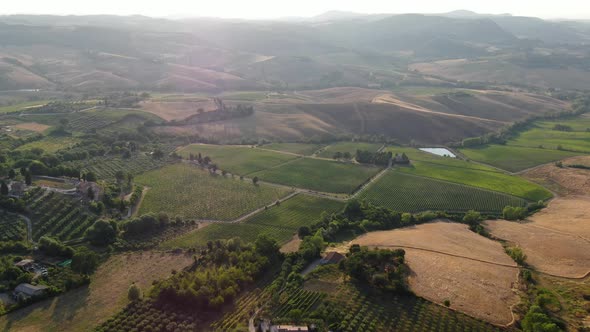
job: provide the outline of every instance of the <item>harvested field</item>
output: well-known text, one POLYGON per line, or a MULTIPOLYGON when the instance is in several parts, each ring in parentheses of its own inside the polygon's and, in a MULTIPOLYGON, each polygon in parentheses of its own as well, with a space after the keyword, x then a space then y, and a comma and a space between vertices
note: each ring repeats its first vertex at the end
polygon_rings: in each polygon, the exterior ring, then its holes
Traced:
POLYGON ((180 101, 146 101, 141 103, 142 110, 156 115, 167 121, 174 120, 181 120, 186 118, 191 115, 197 114, 199 109, 201 109, 205 112, 215 110, 216 107, 213 101, 209 99, 203 98, 202 100, 180 101))
POLYGON ((12 126, 15 128, 19 129, 32 131, 40 133, 44 132, 47 129, 51 127, 47 125, 34 122, 29 122, 27 123, 22 123, 12 126))
POLYGON ((406 252, 406 258, 411 271, 409 281, 411 289, 418 295, 437 303, 449 300, 452 308, 484 320, 500 325, 509 324, 512 320, 510 306, 518 302, 518 298, 512 289, 517 279, 518 270, 515 263, 505 253, 500 243, 488 239, 470 231, 466 225, 446 222, 436 222, 416 226, 388 231, 370 232, 350 242, 366 246, 385 248, 390 247, 402 247, 406 252))
POLYGON ((517 281, 518 269, 513 267, 500 266, 477 262, 451 256, 411 249, 406 249, 406 259, 411 271, 409 282, 411 288, 416 294, 436 303, 441 303, 446 300, 450 300, 450 308, 463 312, 471 316, 499 325, 506 325, 512 322, 511 306, 519 302, 519 298, 513 291, 513 284, 517 281))
POLYGON ((412 248, 438 252, 472 260, 479 260, 496 264, 512 266, 516 266, 512 259, 505 254, 501 244, 481 236, 469 230, 467 225, 458 223, 439 221, 420 225, 392 230, 372 232, 362 235, 351 242, 363 246, 379 247, 383 248, 394 247, 412 248))
POLYGON ((513 222, 501 220, 486 222, 486 227, 492 235, 504 240, 516 243, 522 248, 527 256, 527 262, 533 266, 539 271, 553 275, 571 278, 579 278, 585 276, 590 270, 590 198, 579 196, 560 198, 551 201, 548 207, 530 218, 524 222, 513 222))
MULTIPOLYGON (((522 174, 522 176, 530 180, 541 184, 562 195, 590 195, 590 170, 566 167, 560 168, 551 163, 537 168, 532 169, 522 174)), ((590 156, 581 156, 566 159, 562 161, 563 165, 574 165, 576 164, 590 166, 590 156)))
POLYGON ((25 331, 29 332, 38 331, 50 332, 75 331, 89 331, 123 308, 127 301, 127 290, 130 284, 134 282, 140 285, 145 294, 150 287, 152 281, 169 276, 172 269, 179 270, 189 265, 192 261, 192 257, 182 254, 175 254, 151 252, 139 252, 135 253, 116 255, 100 266, 92 278, 90 286, 77 289, 60 296, 37 303, 7 315, 0 318, 0 331, 25 331))

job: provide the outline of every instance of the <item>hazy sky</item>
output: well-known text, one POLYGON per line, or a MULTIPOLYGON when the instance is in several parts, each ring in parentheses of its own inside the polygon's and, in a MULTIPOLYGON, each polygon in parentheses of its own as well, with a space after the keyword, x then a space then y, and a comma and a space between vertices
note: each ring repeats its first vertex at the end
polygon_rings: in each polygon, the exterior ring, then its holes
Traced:
POLYGON ((208 16, 232 18, 264 19, 291 16, 312 16, 330 10, 339 10, 366 13, 437 13, 460 9, 465 9, 483 13, 511 13, 517 15, 551 18, 565 18, 590 19, 590 0, 562 0, 558 1, 538 0, 372 0, 209 0, 142 0, 15 0, 1 0, 0 14, 91 14, 113 14, 124 15, 137 14, 162 17, 171 16, 208 16))

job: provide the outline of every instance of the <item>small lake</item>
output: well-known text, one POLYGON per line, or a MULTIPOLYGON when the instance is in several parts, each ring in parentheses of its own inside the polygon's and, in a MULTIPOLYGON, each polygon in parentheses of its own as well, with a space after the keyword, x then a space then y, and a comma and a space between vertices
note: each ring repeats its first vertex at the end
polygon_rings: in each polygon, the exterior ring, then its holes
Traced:
POLYGON ((445 148, 419 148, 419 150, 430 153, 440 156, 447 157, 456 158, 456 155, 452 153, 452 152, 445 148))

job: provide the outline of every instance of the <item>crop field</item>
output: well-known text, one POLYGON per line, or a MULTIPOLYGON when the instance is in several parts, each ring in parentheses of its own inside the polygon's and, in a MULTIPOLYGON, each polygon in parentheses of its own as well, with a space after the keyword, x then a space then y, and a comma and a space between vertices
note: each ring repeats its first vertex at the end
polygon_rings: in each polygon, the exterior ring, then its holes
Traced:
POLYGON ((59 150, 71 147, 78 143, 80 140, 74 137, 53 137, 49 136, 37 141, 35 141, 19 146, 16 150, 29 150, 34 148, 38 148, 43 149, 44 152, 51 153, 55 152, 59 150))
POLYGON ((20 123, 13 126, 14 128, 22 130, 26 130, 34 132, 41 133, 47 130, 47 129, 51 127, 47 125, 34 122, 23 122, 25 123, 20 123))
POLYGON ((180 215, 186 218, 226 220, 232 220, 251 211, 272 203, 288 194, 289 190, 263 185, 255 185, 251 183, 218 175, 213 175, 194 166, 183 164, 173 164, 141 175, 136 178, 136 182, 150 188, 147 192, 139 210, 139 214, 150 212, 166 212, 171 215, 180 215))
POLYGON ((394 210, 405 212, 416 212, 429 210, 455 212, 465 211, 473 209, 485 213, 499 214, 505 206, 526 206, 526 200, 508 195, 477 188, 428 178, 409 175, 396 171, 390 171, 362 192, 358 197, 394 210))
POLYGON ((24 220, 19 216, 15 214, 8 213, 5 211, 0 210, 0 241, 20 241, 26 239, 26 225, 24 220))
POLYGON ((336 152, 346 153, 346 152, 350 153, 354 157, 357 150, 364 150, 372 152, 376 152, 383 144, 372 143, 358 142, 339 142, 326 146, 318 155, 319 157, 332 158, 336 152))
POLYGON ((114 179, 116 172, 121 170, 125 172, 135 175, 164 166, 169 163, 165 160, 159 160, 144 154, 138 154, 126 159, 119 157, 97 157, 86 160, 67 163, 68 165, 78 167, 85 172, 91 171, 95 173, 99 179, 114 179))
POLYGON ((547 163, 578 155, 580 153, 565 151, 546 149, 499 145, 489 145, 481 148, 460 149, 460 152, 470 159, 487 164, 512 172, 516 172, 547 163))
POLYGON ((143 111, 154 114, 159 117, 167 121, 174 120, 181 120, 193 115, 198 114, 198 110, 201 109, 206 112, 217 109, 212 99, 204 98, 202 99, 192 98, 189 100, 178 100, 158 101, 154 100, 142 102, 141 107, 143 111))
POLYGON ((36 240, 45 235, 51 236, 63 241, 82 237, 85 231, 96 221, 97 217, 87 212, 77 204, 76 200, 64 195, 53 192, 50 192, 45 195, 41 196, 31 203, 28 207, 33 213, 31 218, 33 222, 33 239, 36 240))
POLYGON ((370 178, 378 173, 382 169, 374 166, 364 166, 353 164, 307 158, 302 158, 291 162, 287 163, 278 167, 251 174, 251 176, 257 176, 264 181, 324 192, 339 193, 352 193, 370 178))
POLYGON ((402 166, 397 168, 400 172, 433 178, 491 190, 523 198, 532 201, 544 200, 553 196, 550 192, 537 184, 528 181, 519 177, 506 174, 502 171, 483 165, 454 158, 440 157, 417 150, 412 151, 408 148, 400 149, 392 149, 390 150, 395 153, 406 153, 412 162, 410 166, 402 166))
POLYGON ((261 146, 261 147, 266 149, 286 152, 304 155, 311 155, 323 146, 319 144, 297 143, 271 143, 261 146))
POLYGON ((48 187, 62 189, 68 190, 69 189, 73 189, 75 188, 73 184, 69 182, 62 181, 58 181, 54 180, 41 178, 42 179, 36 179, 32 182, 35 186, 48 187))
POLYGON ((163 243, 162 247, 168 248, 204 246, 209 240, 226 239, 238 237, 244 242, 253 242, 259 234, 267 234, 281 244, 288 242, 301 226, 309 226, 318 221, 323 212, 330 213, 336 212, 343 208, 344 203, 337 201, 300 194, 285 201, 278 206, 273 206, 268 209, 257 214, 240 223, 216 223, 163 243))
POLYGON ((450 299, 451 307, 475 317, 497 324, 508 324, 512 319, 510 306, 518 302, 518 298, 512 290, 512 283, 516 282, 518 270, 516 263, 505 253, 500 243, 481 236, 469 230, 467 225, 448 222, 434 222, 406 228, 384 231, 370 232, 359 237, 351 242, 363 246, 386 248, 403 248, 406 252, 406 260, 412 272, 409 278, 410 287, 418 295, 440 304, 450 299), (446 287, 439 287, 442 283, 446 287), (480 301, 483 297, 487 301, 480 301))
POLYGON ((541 166, 525 172, 521 175, 525 178, 540 184, 563 196, 574 195, 590 195, 590 172, 585 169, 570 167, 566 165, 583 165, 590 166, 590 156, 578 156, 561 161, 567 167, 559 167, 554 164, 549 164, 541 166))
POLYGON ((177 152, 185 158, 188 158, 191 153, 195 155, 201 153, 202 157, 208 156, 212 159, 212 163, 216 164, 220 169, 228 171, 233 174, 246 175, 269 168, 273 167, 291 160, 297 158, 296 156, 258 149, 247 146, 227 146, 215 145, 194 144, 181 148, 177 152))
MULTIPOLYGON (((344 314, 343 318, 335 329, 343 331, 398 331, 407 332, 440 331, 446 332, 457 331, 500 331, 500 329, 482 321, 431 303, 423 299, 410 295, 405 296, 388 293, 381 293, 364 289, 349 282, 342 282, 341 273, 334 267, 332 275, 327 276, 329 286, 322 290, 329 293, 318 307, 326 316, 344 314)), ((311 282, 317 280, 323 281, 326 276, 322 276, 318 279, 311 279, 311 282)))
POLYGON ((101 110, 95 110, 75 113, 68 116, 70 129, 76 132, 89 132, 106 127, 113 124, 127 116, 134 115, 144 118, 146 121, 150 119, 154 120, 158 120, 159 118, 149 113, 140 111, 121 110, 115 109, 108 109, 104 110, 100 109, 101 110))

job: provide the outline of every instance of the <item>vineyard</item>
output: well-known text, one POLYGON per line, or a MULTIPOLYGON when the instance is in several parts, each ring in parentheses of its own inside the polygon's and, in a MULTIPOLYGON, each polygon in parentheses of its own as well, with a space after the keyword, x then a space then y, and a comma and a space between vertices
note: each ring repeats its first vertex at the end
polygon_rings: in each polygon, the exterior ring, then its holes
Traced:
POLYGON ((117 171, 122 171, 135 175, 167 165, 167 160, 160 160, 141 153, 128 158, 114 157, 97 157, 82 161, 67 163, 70 166, 78 167, 84 172, 90 171, 96 174, 99 179, 114 179, 117 171))
POLYGON ((262 290, 259 288, 253 289, 255 290, 250 291, 236 301, 234 307, 235 309, 226 313, 223 317, 211 324, 211 328, 215 331, 239 331, 246 330, 249 318, 251 317, 251 313, 268 301, 270 295, 267 290, 262 290))
POLYGON ((303 143, 271 143, 261 146, 262 148, 271 150, 280 151, 298 154, 305 155, 311 155, 323 146, 319 144, 303 143))
POLYGON ((139 111, 133 111, 112 109, 104 110, 95 110, 84 112, 80 112, 69 115, 68 118, 70 119, 69 126, 70 129, 77 132, 92 132, 96 130, 101 129, 114 124, 128 115, 136 115, 143 118, 147 121, 149 119, 160 119, 147 113, 139 111))
POLYGON ((172 216, 179 215, 187 219, 200 219, 233 220, 247 213, 269 204, 289 194, 289 190, 263 185, 257 185, 234 178, 215 175, 191 165, 183 164, 173 164, 141 175, 136 178, 136 182, 150 188, 147 192, 139 210, 139 214, 151 212, 165 212, 172 216))
POLYGON ((26 226, 25 221, 21 217, 16 214, 9 213, 0 209, 0 241, 20 241, 26 239, 26 226))
POLYGON ((505 206, 525 206, 527 202, 523 199, 508 195, 476 188, 453 183, 405 174, 397 171, 390 171, 360 194, 359 198, 366 199, 374 203, 402 212, 416 212, 429 210, 455 212, 466 211, 471 209, 486 213, 500 213, 505 206))
POLYGON ((36 240, 45 235, 51 236, 63 241, 82 237, 87 228, 91 226, 97 218, 83 209, 78 201, 74 198, 53 192, 49 192, 40 196, 31 203, 28 207, 32 212, 33 230, 33 239, 36 240))
MULTIPOLYGON (((532 201, 545 200, 552 196, 550 192, 542 187, 517 176, 510 175, 500 170, 480 164, 459 159, 444 157, 440 157, 422 152, 407 152, 408 148, 404 148, 406 154, 410 157, 411 163, 411 167, 403 166, 397 168, 398 171, 411 174, 467 185, 500 192, 519 197, 532 201)), ((399 151, 399 149, 392 149, 391 151, 399 151)))
POLYGON ((192 315, 179 313, 171 308, 160 308, 150 301, 138 301, 131 303, 124 309, 95 329, 96 332, 117 331, 136 331, 140 332, 157 331, 174 331, 183 332, 198 331, 200 321, 192 315))
POLYGON ((234 174, 245 175, 279 165, 293 159, 297 158, 296 156, 275 152, 253 148, 246 146, 226 146, 216 145, 195 144, 180 148, 177 152, 185 158, 189 158, 190 154, 196 155, 200 153, 202 157, 209 156, 214 164, 216 164, 220 169, 228 171, 234 174))
POLYGON ((289 311, 296 309, 300 310, 304 314, 309 313, 326 295, 325 293, 310 291, 298 288, 298 289, 290 291, 285 291, 279 296, 283 298, 284 302, 272 310, 272 317, 279 318, 288 317, 289 311))
POLYGON ((195 232, 189 233, 162 244, 163 247, 169 248, 203 246, 210 240, 223 239, 230 239, 237 236, 244 242, 253 242, 259 234, 267 234, 281 244, 288 242, 301 226, 309 226, 318 221, 324 211, 328 213, 336 212, 344 207, 342 202, 300 194, 285 201, 278 206, 273 206, 268 209, 257 214, 241 223, 215 223, 195 232))
POLYGON ((527 147, 503 145, 489 145, 479 148, 472 148, 460 149, 461 153, 473 160, 491 165, 512 172, 516 172, 543 164, 548 163, 570 157, 580 155, 580 153, 559 150, 543 149, 536 147, 527 147))
POLYGON ((368 293, 368 290, 362 290, 349 283, 345 283, 337 287, 335 294, 329 295, 323 303, 319 305, 316 311, 321 317, 343 317, 335 326, 330 326, 331 329, 342 331, 389 331, 412 332, 433 331, 448 332, 471 331, 475 332, 482 331, 500 331, 500 329, 481 321, 436 305, 417 297, 409 295, 405 296, 382 293, 368 293))
POLYGON ((332 158, 336 152, 349 153, 353 158, 356 154, 356 150, 360 150, 374 152, 378 151, 382 144, 373 143, 355 142, 339 142, 330 145, 324 148, 317 156, 327 158, 332 158))
POLYGON ((347 163, 308 158, 302 158, 285 164, 278 167, 251 174, 250 176, 257 176, 264 181, 324 192, 339 193, 352 193, 357 189, 365 182, 380 171, 379 167, 365 166, 347 163))

